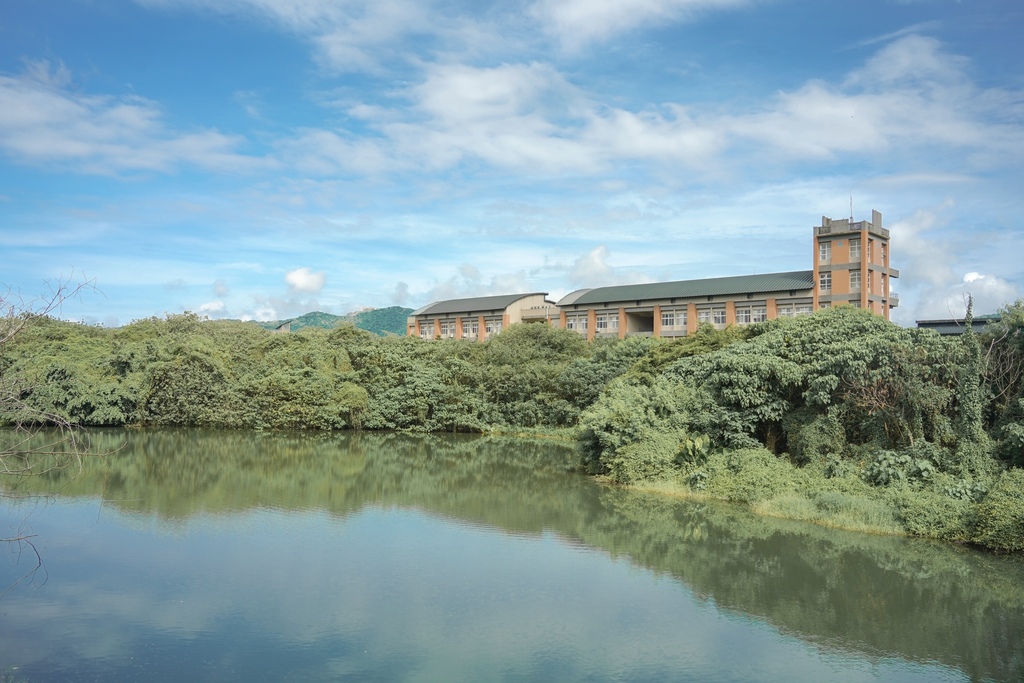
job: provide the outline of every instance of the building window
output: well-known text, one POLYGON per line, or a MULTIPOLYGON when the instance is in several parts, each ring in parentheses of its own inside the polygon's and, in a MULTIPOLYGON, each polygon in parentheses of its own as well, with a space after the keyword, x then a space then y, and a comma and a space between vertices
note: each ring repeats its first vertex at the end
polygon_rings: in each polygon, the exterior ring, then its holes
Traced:
POLYGON ((454 337, 455 331, 455 325, 454 321, 442 321, 440 324, 440 334, 441 338, 450 338, 454 337))
POLYGON ((777 305, 776 309, 778 318, 793 317, 794 313, 794 308, 790 303, 785 305, 777 305))
POLYGON ((736 308, 736 320, 737 324, 749 324, 752 319, 752 311, 748 306, 743 308, 736 308))
POLYGON ((714 325, 724 325, 726 322, 726 313, 725 309, 714 309, 713 314, 714 325))
POLYGON ((869 239, 867 245, 867 258, 868 262, 873 262, 873 252, 874 240, 869 239))
POLYGON ((752 319, 754 323, 763 322, 767 320, 767 315, 766 308, 762 307, 752 307, 752 319))
POLYGON ((822 310, 827 309, 831 307, 831 303, 829 302, 825 302, 820 304, 819 308, 822 310))
POLYGON ((468 320, 463 320, 463 331, 462 338, 477 338, 479 335, 479 321, 476 319, 470 319, 468 320))
POLYGON ((880 245, 880 252, 881 262, 883 265, 887 263, 887 244, 883 241, 880 245))
POLYGON ((581 332, 586 332, 588 325, 588 320, 586 316, 580 316, 568 316, 566 322, 567 329, 574 330, 581 332))
POLYGON ((596 329, 598 333, 607 333, 616 332, 618 329, 618 323, 619 319, 618 314, 598 314, 596 317, 596 329))
POLYGON ((819 283, 821 292, 831 292, 832 281, 831 272, 824 272, 820 274, 819 283))
POLYGON ((487 320, 485 330, 488 337, 495 335, 501 332, 502 328, 502 324, 501 320, 487 320))
POLYGON ((861 276, 862 274, 860 270, 853 270, 849 272, 850 288, 850 292, 859 292, 861 289, 861 276))
POLYGON ((685 329, 687 322, 687 312, 684 310, 668 310, 661 313, 662 329, 685 329))
POLYGON ((824 263, 831 263, 831 242, 826 241, 824 242, 819 242, 819 262, 824 263))
POLYGON ((711 323, 711 309, 698 309, 698 323, 711 323))
POLYGON ((859 260, 861 257, 861 239, 851 239, 849 247, 851 261, 855 260, 859 260))
POLYGON ((812 312, 812 308, 811 304, 802 304, 795 307, 795 316, 810 315, 812 312))

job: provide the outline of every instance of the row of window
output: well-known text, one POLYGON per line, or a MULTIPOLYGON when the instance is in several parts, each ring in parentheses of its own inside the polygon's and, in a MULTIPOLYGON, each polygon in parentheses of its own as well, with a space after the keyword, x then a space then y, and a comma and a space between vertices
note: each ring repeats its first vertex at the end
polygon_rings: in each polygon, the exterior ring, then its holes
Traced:
POLYGON ((724 325, 726 322, 726 314, 724 308, 714 308, 710 309, 706 308, 700 308, 698 311, 698 323, 711 323, 715 325, 724 325))
POLYGON ((801 303, 799 304, 781 304, 777 306, 777 317, 782 318, 809 315, 813 312, 813 307, 811 303, 801 303))
MULTIPOLYGON (((832 256, 832 243, 829 241, 823 241, 819 243, 819 262, 824 263, 830 263, 832 256)), ((859 238, 849 239, 849 261, 858 261, 861 257, 861 241, 859 238)), ((887 253, 887 244, 884 242, 880 242, 880 263, 885 264, 887 253)), ((867 246, 867 258, 869 262, 873 262, 873 250, 874 240, 869 240, 867 246)))
POLYGON ((736 307, 736 322, 739 324, 745 324, 763 322, 767 319, 767 313, 766 308, 762 306, 742 307, 736 307))
MULTIPOLYGON (((860 292, 862 284, 862 272, 859 270, 851 270, 849 273, 849 292, 860 292)), ((819 287, 820 291, 826 293, 831 292, 832 286, 832 272, 823 272, 819 274, 819 287)), ((882 291, 885 292, 885 284, 886 274, 881 274, 882 291)), ((871 277, 868 280, 868 292, 873 290, 871 277)))
MULTIPOLYGON (((666 330, 686 330, 688 321, 688 314, 686 309, 661 310, 661 329, 666 330)), ((747 324, 767 321, 767 309, 763 306, 736 306, 736 324, 747 324)), ((724 307, 709 308, 703 307, 698 310, 698 322, 719 325, 726 325, 726 312, 724 307)), ((596 314, 596 331, 601 333, 617 332, 619 324, 619 316, 615 314, 596 314)), ((584 315, 567 315, 566 324, 567 329, 585 332, 588 328, 588 317, 584 315)), ((808 304, 806 313, 811 312, 808 304)))
MULTIPOLYGON (((463 320, 462 333, 462 339, 474 339, 479 337, 480 326, 477 318, 463 320)), ((437 338, 454 338, 456 334, 456 322, 452 320, 442 320, 437 327, 438 331, 437 338)), ((435 322, 427 320, 420 323, 420 337, 424 339, 435 339, 435 322)), ((485 321, 486 336, 490 336, 500 333, 502 326, 502 321, 489 319, 485 321)))

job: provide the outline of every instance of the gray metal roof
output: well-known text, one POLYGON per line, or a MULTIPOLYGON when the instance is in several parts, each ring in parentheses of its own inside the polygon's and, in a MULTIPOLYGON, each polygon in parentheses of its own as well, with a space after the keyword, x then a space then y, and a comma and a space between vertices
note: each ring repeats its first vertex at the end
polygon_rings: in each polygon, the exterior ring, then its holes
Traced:
MULTIPOLYGON (((966 321, 963 317, 958 319, 917 320, 916 323, 918 328, 935 330, 939 335, 960 335, 964 334, 966 321)), ((982 332, 989 322, 999 322, 1002 317, 998 314, 987 314, 974 317, 972 323, 972 329, 976 332, 982 332)))
POLYGON ((574 304, 599 304, 603 303, 731 295, 747 293, 765 293, 812 289, 814 285, 812 270, 788 272, 654 283, 603 287, 596 288, 585 292, 575 299, 574 304))
POLYGON ((413 312, 410 316, 448 314, 453 313, 469 313, 474 312, 478 313, 494 311, 503 311, 509 306, 523 298, 538 295, 546 297, 547 293, 543 292, 526 293, 457 299, 440 301, 429 304, 413 312))
POLYGON ((570 305, 574 303, 583 295, 593 290, 590 288, 583 288, 571 292, 562 297, 555 305, 561 307, 570 305))

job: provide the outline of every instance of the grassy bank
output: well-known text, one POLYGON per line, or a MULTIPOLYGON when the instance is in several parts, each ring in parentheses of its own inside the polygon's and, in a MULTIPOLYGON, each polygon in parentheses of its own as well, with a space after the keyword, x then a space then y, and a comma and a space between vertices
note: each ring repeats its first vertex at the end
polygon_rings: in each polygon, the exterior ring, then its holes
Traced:
POLYGON ((823 461, 797 467, 761 448, 711 454, 702 464, 652 480, 629 483, 628 488, 688 499, 715 499, 747 504, 758 515, 813 523, 821 526, 874 534, 918 536, 953 542, 970 543, 1001 552, 1024 551, 1024 472, 1018 469, 1004 470, 964 488, 962 481, 939 473, 924 479, 895 478, 886 485, 867 483, 873 474, 868 464, 838 472, 823 461))

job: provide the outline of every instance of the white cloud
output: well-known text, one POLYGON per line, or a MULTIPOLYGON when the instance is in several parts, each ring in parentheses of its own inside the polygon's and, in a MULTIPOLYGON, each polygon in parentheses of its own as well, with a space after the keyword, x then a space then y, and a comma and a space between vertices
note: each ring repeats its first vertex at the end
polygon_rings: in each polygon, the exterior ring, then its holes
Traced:
POLYGON ((961 285, 952 287, 944 302, 944 309, 956 312, 956 317, 962 317, 965 312, 966 301, 968 294, 973 300, 973 311, 975 315, 989 314, 995 312, 1000 308, 1020 298, 1021 292, 1018 286, 994 274, 983 274, 974 272, 964 274, 961 285))
POLYGON ((318 293, 322 290, 326 282, 326 275, 323 271, 313 272, 309 267, 303 267, 288 272, 284 278, 293 292, 318 293))
POLYGON ((392 303, 398 306, 405 306, 410 297, 410 291, 409 286, 406 282, 399 281, 396 285, 391 297, 392 303))
POLYGON ((532 14, 543 27, 569 49, 577 49, 590 42, 605 39, 617 34, 645 25, 674 22, 692 19, 705 12, 732 8, 750 4, 747 0, 539 0, 532 6, 532 14))
POLYGON ((497 273, 489 279, 481 277, 480 269, 470 263, 463 263, 457 269, 456 273, 441 281, 436 281, 418 294, 415 299, 424 303, 457 298, 510 294, 533 291, 534 287, 526 270, 520 270, 512 272, 497 273))
POLYGON ((575 85, 551 65, 535 63, 477 67, 460 64, 428 65, 420 81, 392 94, 402 105, 348 103, 346 113, 375 133, 358 137, 344 130, 306 129, 278 147, 290 164, 311 173, 325 175, 342 172, 367 174, 448 169, 482 162, 491 168, 520 170, 536 177, 554 174, 608 175, 629 162, 644 163, 646 172, 670 173, 677 181, 704 182, 710 177, 736 177, 753 169, 782 168, 796 164, 865 160, 891 161, 893 175, 964 174, 1019 163, 1024 154, 1022 93, 979 88, 968 79, 965 59, 945 53, 937 40, 911 35, 884 46, 860 68, 838 82, 811 81, 741 110, 713 109, 683 102, 652 104, 635 110, 609 105, 575 85))
POLYGON ((894 264, 899 268, 901 276, 892 286, 900 295, 900 305, 893 313, 894 320, 906 325, 913 325, 916 320, 964 317, 968 294, 974 298, 976 314, 991 313, 1022 295, 1017 285, 994 274, 981 272, 968 266, 986 258, 980 252, 986 242, 978 231, 962 232, 948 230, 957 219, 954 202, 948 201, 934 208, 917 210, 910 216, 890 225, 894 264))
POLYGON ((0 151, 23 163, 52 166, 93 174, 116 174, 142 172, 165 172, 184 165, 220 171, 233 171, 267 166, 267 161, 243 155, 238 150, 244 140, 212 130, 176 131, 163 125, 161 111, 154 101, 136 96, 86 95, 72 88, 68 71, 62 64, 52 65, 46 62, 31 62, 24 73, 17 76, 0 75, 0 151))
MULTIPOLYGON (((1024 114, 1020 102, 1021 94, 976 87, 966 76, 967 59, 945 53, 936 39, 913 35, 888 44, 837 86, 813 81, 795 91, 780 93, 764 112, 735 116, 729 128, 740 136, 792 158, 833 158, 841 154, 879 154, 915 150, 926 161, 933 160, 929 152, 941 151, 941 160, 959 159, 969 165, 1019 163, 1015 160, 1024 150, 1024 132, 1018 123, 1024 114)), ((922 167, 913 171, 933 170, 922 167)))
POLYGON ((331 70, 344 72, 377 70, 384 61, 409 59, 405 48, 405 39, 415 36, 432 36, 450 41, 460 36, 457 23, 447 19, 447 14, 428 2, 413 0, 143 0, 136 0, 141 4, 152 7, 189 9, 257 19, 306 39, 315 47, 318 60, 331 70))
POLYGON ((218 317, 218 315, 226 311, 226 305, 222 300, 218 300, 201 304, 196 310, 197 313, 218 317))
POLYGON ((568 279, 576 288, 593 287, 650 282, 651 278, 632 270, 615 268, 608 261, 610 253, 606 246, 600 245, 575 260, 568 271, 568 279))

